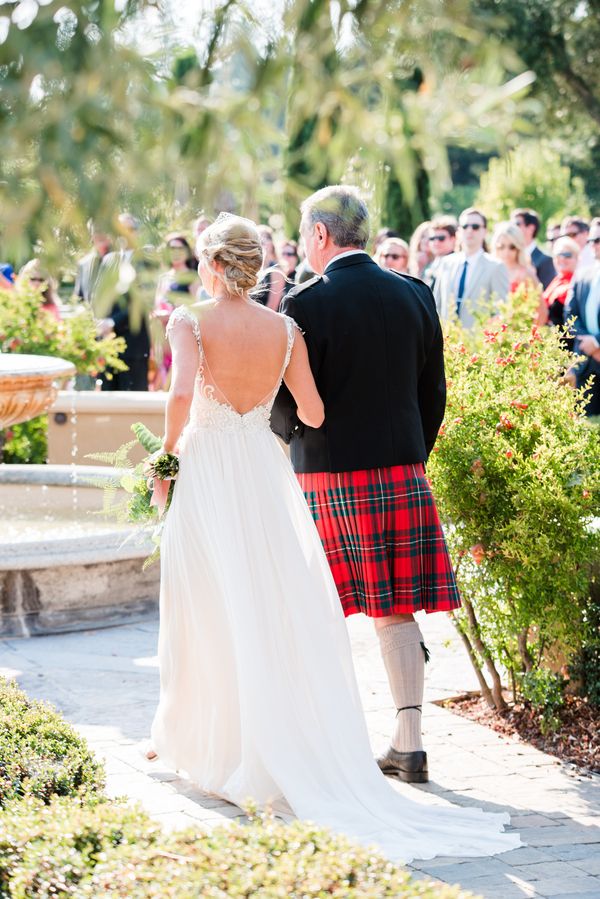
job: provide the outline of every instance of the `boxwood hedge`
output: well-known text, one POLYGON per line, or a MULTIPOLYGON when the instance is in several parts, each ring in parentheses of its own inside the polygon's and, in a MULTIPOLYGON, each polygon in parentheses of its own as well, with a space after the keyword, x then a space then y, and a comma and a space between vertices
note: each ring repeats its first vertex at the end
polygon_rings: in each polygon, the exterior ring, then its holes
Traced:
POLYGON ((370 850, 308 822, 283 823, 267 816, 253 816, 248 824, 232 824, 205 831, 200 827, 167 835, 142 809, 106 798, 103 792, 103 773, 83 739, 50 706, 29 700, 13 683, 0 680, 0 899, 193 899, 238 899, 257 896, 266 899, 378 899, 384 897, 435 899, 460 899, 469 895, 454 887, 411 880, 409 874, 370 850))

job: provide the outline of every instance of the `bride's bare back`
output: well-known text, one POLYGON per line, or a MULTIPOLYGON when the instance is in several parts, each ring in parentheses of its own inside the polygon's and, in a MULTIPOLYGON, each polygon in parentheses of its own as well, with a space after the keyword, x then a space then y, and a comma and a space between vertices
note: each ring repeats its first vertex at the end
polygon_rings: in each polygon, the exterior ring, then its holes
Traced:
POLYGON ((273 390, 278 386, 287 349, 287 328, 282 317, 267 308, 255 303, 237 299, 216 302, 212 301, 196 307, 204 353, 204 383, 215 387, 215 399, 229 403, 238 413, 244 414, 271 397, 273 390))
MULTIPOLYGON (((260 404, 270 402, 280 383, 288 346, 288 328, 282 315, 244 298, 217 300, 211 300, 189 308, 199 323, 201 346, 199 350, 192 327, 182 319, 173 329, 170 338, 173 355, 173 374, 170 394, 167 406, 165 448, 170 451, 174 449, 188 415, 199 365, 202 361, 204 385, 214 387, 214 399, 230 406, 242 416, 260 404)), ((309 364, 306 345, 300 331, 296 330, 290 359, 283 378, 297 403, 299 419, 310 426, 319 428, 324 418, 323 403, 318 393, 309 364)))

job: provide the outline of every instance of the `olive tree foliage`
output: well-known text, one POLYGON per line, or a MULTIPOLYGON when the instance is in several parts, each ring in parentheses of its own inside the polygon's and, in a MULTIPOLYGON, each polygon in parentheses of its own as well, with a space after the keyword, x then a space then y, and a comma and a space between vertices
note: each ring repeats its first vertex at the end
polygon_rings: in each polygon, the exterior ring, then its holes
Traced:
POLYGON ((35 249, 57 262, 72 254, 85 239, 84 225, 89 218, 110 229, 117 212, 127 208, 158 230, 203 207, 210 213, 222 207, 297 225, 297 203, 313 188, 345 178, 365 186, 377 212, 391 175, 400 183, 408 208, 415 202, 418 178, 424 171, 433 191, 448 186, 446 146, 449 141, 496 147, 501 135, 514 136, 522 123, 523 95, 531 79, 516 59, 490 36, 486 14, 473 18, 468 1, 357 0, 334 3, 329 0, 285 0, 267 18, 246 0, 226 0, 199 7, 197 29, 185 37, 171 27, 172 17, 166 0, 91 0, 21 0, 0 6, 0 187, 3 216, 2 253, 18 261, 35 249), (152 31, 160 39, 148 50, 152 31))
POLYGON ((535 208, 543 225, 559 221, 567 214, 589 215, 589 209, 583 183, 580 178, 573 177, 570 167, 562 163, 561 156, 545 141, 528 141, 501 157, 491 159, 487 170, 482 173, 476 204, 482 208, 494 223, 508 219, 516 207, 535 208))

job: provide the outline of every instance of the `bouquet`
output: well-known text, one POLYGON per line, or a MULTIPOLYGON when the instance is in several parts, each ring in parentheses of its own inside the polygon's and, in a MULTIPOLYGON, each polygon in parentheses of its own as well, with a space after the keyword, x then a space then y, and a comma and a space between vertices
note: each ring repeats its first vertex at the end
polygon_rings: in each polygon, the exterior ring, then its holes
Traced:
POLYGON ((124 444, 115 453, 102 453, 88 454, 88 458, 113 466, 116 470, 114 478, 107 483, 101 482, 104 489, 104 513, 113 516, 121 523, 133 523, 152 528, 151 538, 155 548, 145 563, 144 567, 158 559, 160 552, 160 539, 164 523, 164 514, 170 506, 175 482, 179 469, 179 460, 177 454, 161 452, 162 439, 154 434, 141 422, 135 422, 131 427, 136 439, 124 444), (141 462, 136 464, 130 458, 130 451, 139 443, 148 454, 141 462), (124 501, 117 496, 123 489, 128 494, 124 501))

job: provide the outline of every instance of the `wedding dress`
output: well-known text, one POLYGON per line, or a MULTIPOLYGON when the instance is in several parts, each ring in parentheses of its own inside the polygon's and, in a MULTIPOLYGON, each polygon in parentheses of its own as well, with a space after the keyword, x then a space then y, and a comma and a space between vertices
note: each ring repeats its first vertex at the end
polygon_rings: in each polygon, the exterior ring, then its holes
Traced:
POLYGON ((347 630, 338 595, 313 521, 289 461, 269 427, 270 410, 291 354, 295 332, 293 320, 281 316, 287 330, 287 349, 279 380, 269 397, 244 414, 238 413, 207 378, 199 321, 185 306, 177 308, 169 324, 193 328, 199 348, 199 365, 190 417, 180 442, 180 468, 161 543, 162 570, 159 649, 161 696, 151 732, 155 750, 164 762, 184 773, 201 788, 242 807, 251 798, 260 806, 282 809, 379 848, 389 859, 406 862, 438 856, 487 856, 521 846, 518 834, 501 832, 509 816, 450 806, 430 806, 404 798, 383 776, 373 758, 357 689, 347 630))

